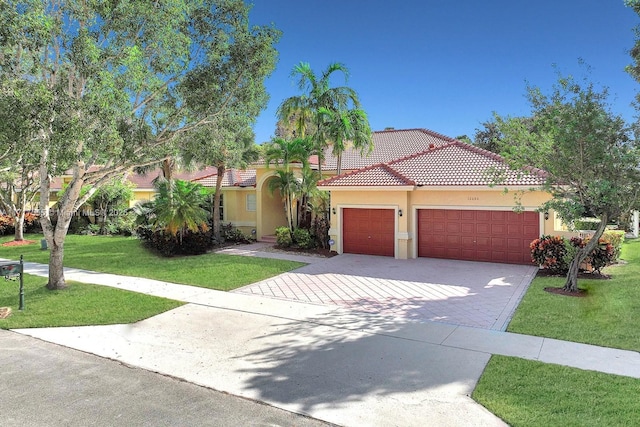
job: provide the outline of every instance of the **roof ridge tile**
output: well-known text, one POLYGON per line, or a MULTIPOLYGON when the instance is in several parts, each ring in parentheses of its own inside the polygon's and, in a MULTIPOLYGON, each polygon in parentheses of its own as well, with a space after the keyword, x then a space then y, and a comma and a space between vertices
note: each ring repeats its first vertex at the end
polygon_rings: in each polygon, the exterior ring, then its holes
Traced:
POLYGON ((351 176, 357 173, 361 173, 368 170, 382 166, 383 166, 383 163, 378 163, 363 168, 357 169, 347 172, 322 180, 317 183, 318 185, 323 184, 321 185, 327 184, 340 178, 351 176))
POLYGON ((417 185, 415 181, 407 177, 387 164, 382 163, 381 166, 390 173, 397 178, 403 181, 408 185, 412 185, 413 186, 417 185))

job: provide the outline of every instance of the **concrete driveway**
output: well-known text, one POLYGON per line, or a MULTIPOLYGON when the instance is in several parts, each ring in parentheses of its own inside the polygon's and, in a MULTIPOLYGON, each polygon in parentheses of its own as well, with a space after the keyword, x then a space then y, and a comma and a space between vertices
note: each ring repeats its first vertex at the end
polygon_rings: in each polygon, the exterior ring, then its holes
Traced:
POLYGON ((318 261, 293 271, 235 290, 235 292, 326 305, 335 305, 372 313, 377 313, 403 320, 433 321, 498 330, 505 330, 509 320, 536 272, 536 267, 530 266, 462 261, 423 258, 406 260, 364 255, 343 254, 335 257, 318 261))

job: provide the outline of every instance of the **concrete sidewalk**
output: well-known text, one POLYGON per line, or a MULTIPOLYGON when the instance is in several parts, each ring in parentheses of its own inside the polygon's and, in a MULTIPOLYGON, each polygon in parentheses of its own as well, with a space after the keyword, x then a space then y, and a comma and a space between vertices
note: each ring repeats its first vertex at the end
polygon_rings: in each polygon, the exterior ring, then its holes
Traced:
MULTIPOLYGON (((429 322, 419 323, 331 306, 316 305, 222 292, 137 278, 66 269, 66 277, 70 280, 107 285, 183 301, 189 304, 135 324, 61 328, 23 329, 18 332, 52 342, 233 394, 266 402, 274 406, 342 425, 436 425, 469 426, 502 425, 501 421, 477 404, 469 397, 491 354, 499 354, 640 378, 640 353, 489 330, 429 322)), ((46 266, 26 263, 26 273, 46 275, 46 266)))

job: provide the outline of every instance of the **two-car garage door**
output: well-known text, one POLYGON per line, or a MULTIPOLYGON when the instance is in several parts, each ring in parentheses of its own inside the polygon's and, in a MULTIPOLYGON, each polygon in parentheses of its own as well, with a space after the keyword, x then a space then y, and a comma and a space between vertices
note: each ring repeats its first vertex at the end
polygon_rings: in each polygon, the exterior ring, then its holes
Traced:
POLYGON ((534 212, 515 213, 511 211, 467 210, 422 209, 418 211, 418 256, 425 257, 522 264, 531 264, 529 243, 539 237, 539 214, 534 212))
MULTIPOLYGON (((427 209, 419 209, 417 213, 417 224, 418 256, 425 257, 523 264, 531 263, 529 243, 539 237, 539 214, 534 212, 517 213, 510 211, 427 209)), ((342 214, 343 252, 348 253, 394 256, 395 244, 395 209, 376 209, 344 208, 342 214)))

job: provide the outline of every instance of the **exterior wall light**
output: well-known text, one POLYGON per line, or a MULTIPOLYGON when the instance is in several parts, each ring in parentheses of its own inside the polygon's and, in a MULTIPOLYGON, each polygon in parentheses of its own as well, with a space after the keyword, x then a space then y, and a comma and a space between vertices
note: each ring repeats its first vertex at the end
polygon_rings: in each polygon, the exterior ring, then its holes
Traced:
POLYGON ((332 209, 332 212, 335 216, 336 212, 336 208, 334 206, 332 209))
POLYGON ((402 209, 400 209, 398 210, 398 214, 401 218, 403 216, 403 212, 402 209))
POLYGON ((549 219, 549 213, 547 210, 544 214, 544 219, 547 220, 549 219))

